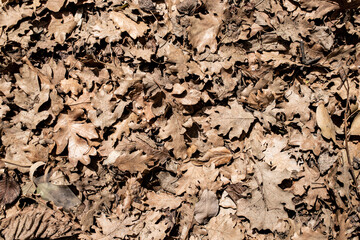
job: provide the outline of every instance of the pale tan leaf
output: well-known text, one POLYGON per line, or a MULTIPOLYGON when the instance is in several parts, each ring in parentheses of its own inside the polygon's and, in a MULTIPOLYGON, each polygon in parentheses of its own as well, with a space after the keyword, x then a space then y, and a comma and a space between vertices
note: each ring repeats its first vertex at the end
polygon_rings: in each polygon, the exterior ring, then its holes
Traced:
POLYGON ((350 132, 351 135, 360 135, 360 113, 358 113, 353 121, 351 125, 350 132))
POLYGON ((217 48, 217 42, 216 38, 219 31, 221 20, 217 17, 211 14, 204 15, 200 14, 200 18, 191 17, 191 27, 188 29, 190 42, 194 48, 196 48, 200 53, 205 51, 205 47, 208 46, 211 52, 215 52, 217 48))
POLYGON ((72 14, 70 13, 65 13, 67 14, 63 14, 61 19, 56 18, 52 16, 52 19, 48 27, 48 33, 50 36, 54 35, 55 41, 58 43, 62 44, 65 42, 67 35, 71 33, 77 24, 72 14))
POLYGON ((33 14, 33 10, 32 6, 27 5, 23 4, 22 6, 18 5, 17 5, 13 8, 9 6, 7 9, 3 8, 0 9, 0 27, 4 26, 9 28, 17 24, 18 21, 33 14))
POLYGON ((169 210, 175 209, 179 207, 183 200, 180 198, 168 193, 160 192, 156 193, 152 191, 147 193, 147 197, 146 204, 150 205, 150 207, 153 207, 157 209, 171 209, 169 210))
POLYGON ((84 165, 88 165, 91 161, 89 155, 94 155, 96 154, 96 150, 88 145, 87 141, 85 139, 78 137, 74 132, 69 139, 68 147, 68 151, 69 161, 75 166, 77 165, 78 161, 82 162, 84 165))
POLYGON ((124 171, 128 171, 131 173, 142 172, 149 167, 146 165, 149 164, 153 161, 151 156, 143 155, 142 151, 139 150, 131 153, 127 152, 115 151, 115 150, 109 154, 109 156, 104 162, 105 165, 113 165, 119 168, 119 170, 124 171))
POLYGON ((225 147, 215 147, 217 148, 213 148, 208 151, 207 151, 205 155, 198 160, 203 161, 216 164, 215 165, 215 166, 219 166, 225 164, 227 164, 232 158, 232 154, 229 149, 228 149, 225 147))
POLYGON ((219 208, 218 199, 215 193, 206 189, 206 191, 205 189, 201 195, 200 200, 200 201, 195 204, 195 209, 194 218, 197 222, 201 224, 205 223, 211 218, 217 215, 219 208))
POLYGON ((46 3, 45 7, 49 9, 50 11, 57 12, 61 9, 64 4, 65 0, 48 0, 46 3))
POLYGON ((132 20, 126 16, 126 15, 121 12, 110 12, 110 19, 114 22, 117 27, 119 27, 122 32, 126 32, 134 39, 135 39, 144 35, 144 33, 148 30, 148 26, 143 22, 137 23, 132 20))
POLYGON ((212 127, 216 127, 219 126, 219 133, 223 135, 229 134, 229 138, 231 139, 235 137, 240 137, 243 132, 247 132, 255 118, 251 113, 244 110, 241 104, 235 101, 229 103, 230 108, 221 106, 217 106, 205 112, 210 115, 210 122, 212 127))
POLYGON ((331 139, 335 142, 336 142, 336 138, 335 125, 334 125, 328 112, 324 105, 324 103, 320 103, 316 110, 316 117, 317 125, 320 127, 322 135, 327 139, 331 139))

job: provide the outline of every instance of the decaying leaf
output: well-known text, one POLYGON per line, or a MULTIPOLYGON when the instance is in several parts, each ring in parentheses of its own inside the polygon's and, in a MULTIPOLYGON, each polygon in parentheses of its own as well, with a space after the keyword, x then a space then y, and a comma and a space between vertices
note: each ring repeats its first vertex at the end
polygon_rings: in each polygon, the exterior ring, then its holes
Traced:
POLYGON ((8 174, 4 174, 3 173, 2 178, 0 181, 0 204, 2 205, 9 204, 15 201, 18 197, 20 193, 20 187, 18 183, 10 176, 8 174))
POLYGON ((67 210, 77 206, 81 203, 74 193, 70 190, 68 186, 64 185, 56 185, 46 181, 41 181, 37 180, 35 182, 37 186, 37 193, 45 200, 54 202, 54 204, 67 210))
POLYGON ((360 13, 358 0, 268 0, 176 0, 88 1, 68 0, 24 1, 4 0, 0 3, 0 120, 1 154, 0 169, 4 174, 0 181, 0 239, 64 239, 69 237, 83 239, 217 239, 352 239, 360 235, 358 178, 360 166, 359 115, 355 117, 359 108, 360 40, 360 13), (37 181, 35 176, 52 176, 42 181, 37 181))
POLYGON ((44 207, 40 205, 38 208, 31 207, 27 207, 8 216, 4 219, 2 219, 0 227, 2 236, 6 239, 25 239, 48 238, 55 239, 61 237, 70 237, 75 235, 79 233, 80 231, 79 225, 77 223, 73 223, 69 224, 71 220, 69 216, 57 211, 44 207))

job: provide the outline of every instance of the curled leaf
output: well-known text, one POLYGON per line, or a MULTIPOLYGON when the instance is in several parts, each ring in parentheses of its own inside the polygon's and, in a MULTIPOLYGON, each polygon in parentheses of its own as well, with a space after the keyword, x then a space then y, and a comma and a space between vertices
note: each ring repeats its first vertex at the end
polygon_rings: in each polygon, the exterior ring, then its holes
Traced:
POLYGON ((335 126, 332 121, 328 112, 324 105, 324 103, 320 103, 320 104, 317 108, 316 113, 316 117, 317 125, 320 127, 323 137, 327 139, 332 139, 335 143, 336 141, 336 139, 335 126))

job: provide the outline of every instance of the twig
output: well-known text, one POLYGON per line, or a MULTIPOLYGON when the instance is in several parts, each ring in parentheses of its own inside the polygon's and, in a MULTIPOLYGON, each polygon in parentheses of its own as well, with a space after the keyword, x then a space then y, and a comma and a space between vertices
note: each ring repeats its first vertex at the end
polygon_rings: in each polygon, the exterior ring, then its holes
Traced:
POLYGON ((339 72, 340 74, 340 78, 341 78, 343 82, 343 86, 345 87, 347 96, 345 112, 344 117, 344 128, 345 142, 345 146, 347 162, 349 169, 349 171, 353 181, 353 184, 355 184, 355 192, 357 196, 358 199, 360 199, 360 195, 358 191, 358 184, 357 179, 355 176, 353 167, 351 163, 350 156, 349 146, 348 123, 348 118, 349 120, 348 114, 350 103, 350 99, 349 101, 350 95, 350 87, 349 80, 343 68, 341 68, 339 72))

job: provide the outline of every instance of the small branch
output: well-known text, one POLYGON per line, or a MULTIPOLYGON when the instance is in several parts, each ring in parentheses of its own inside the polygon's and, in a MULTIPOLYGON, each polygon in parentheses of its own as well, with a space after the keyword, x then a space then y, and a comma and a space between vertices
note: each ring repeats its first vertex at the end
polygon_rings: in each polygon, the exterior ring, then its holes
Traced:
POLYGON ((341 68, 339 73, 341 78, 343 82, 343 84, 346 90, 346 94, 347 96, 345 112, 344 117, 344 126, 345 144, 346 156, 350 174, 352 179, 355 186, 355 192, 357 196, 358 199, 360 199, 360 195, 358 189, 358 184, 356 176, 355 176, 353 167, 351 163, 350 153, 349 146, 349 137, 350 137, 348 133, 348 120, 351 115, 349 117, 348 114, 350 106, 350 99, 349 101, 350 95, 350 85, 349 80, 343 68, 341 68))

